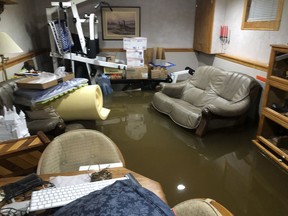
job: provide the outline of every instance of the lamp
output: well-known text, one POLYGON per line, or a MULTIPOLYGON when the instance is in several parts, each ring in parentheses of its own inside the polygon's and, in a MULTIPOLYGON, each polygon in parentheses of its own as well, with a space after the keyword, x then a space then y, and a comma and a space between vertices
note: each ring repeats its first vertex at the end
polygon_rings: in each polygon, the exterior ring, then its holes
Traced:
MULTIPOLYGON (((4 10, 4 5, 7 4, 16 4, 18 3, 13 0, 0 0, 0 15, 4 10)), ((1 21, 1 17, 0 19, 1 21)))
POLYGON ((4 32, 0 32, 0 56, 3 70, 4 76, 4 80, 7 80, 7 73, 5 68, 5 64, 9 58, 8 57, 4 57, 5 54, 18 53, 23 52, 23 51, 13 40, 9 35, 4 32))

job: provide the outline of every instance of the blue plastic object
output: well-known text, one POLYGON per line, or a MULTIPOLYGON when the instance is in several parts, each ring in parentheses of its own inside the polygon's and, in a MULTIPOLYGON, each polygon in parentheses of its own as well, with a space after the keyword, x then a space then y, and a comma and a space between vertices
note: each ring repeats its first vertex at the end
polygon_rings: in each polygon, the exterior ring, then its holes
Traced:
POLYGON ((96 77, 96 82, 100 87, 102 91, 103 96, 104 95, 108 95, 112 93, 113 91, 112 87, 111 86, 110 77, 104 74, 103 74, 100 76, 96 77))

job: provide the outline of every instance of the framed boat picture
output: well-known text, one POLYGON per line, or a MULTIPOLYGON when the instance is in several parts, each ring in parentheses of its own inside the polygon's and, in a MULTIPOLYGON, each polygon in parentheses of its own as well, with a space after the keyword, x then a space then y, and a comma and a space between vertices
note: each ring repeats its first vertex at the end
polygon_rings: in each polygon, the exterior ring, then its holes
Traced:
POLYGON ((101 9, 102 21, 102 28, 103 40, 121 40, 125 37, 139 37, 140 35, 140 7, 112 7, 111 9, 108 7, 102 7, 101 9))

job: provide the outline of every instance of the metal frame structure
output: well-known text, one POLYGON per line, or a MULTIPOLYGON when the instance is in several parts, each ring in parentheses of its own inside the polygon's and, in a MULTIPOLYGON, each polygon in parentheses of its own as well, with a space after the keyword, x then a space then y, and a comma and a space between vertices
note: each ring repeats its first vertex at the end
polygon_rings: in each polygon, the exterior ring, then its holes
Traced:
MULTIPOLYGON (((65 2, 51 2, 51 8, 46 8, 46 12, 47 18, 48 23, 53 20, 52 17, 53 14, 58 13, 59 16, 59 10, 63 10, 65 15, 67 13, 67 9, 71 9, 73 17, 73 21, 75 24, 81 47, 81 53, 73 53, 71 52, 62 54, 58 52, 53 35, 53 34, 49 29, 49 35, 51 50, 50 55, 53 60, 53 67, 55 71, 58 67, 58 59, 64 59, 71 60, 72 70, 75 74, 75 61, 85 63, 90 78, 91 83, 95 80, 91 78, 91 65, 115 68, 126 70, 127 65, 118 63, 107 62, 105 57, 100 57, 98 56, 89 58, 87 47, 82 27, 82 23, 89 23, 89 40, 93 42, 98 39, 98 30, 97 26, 98 24, 98 20, 97 16, 93 13, 89 14, 90 15, 85 14, 84 18, 80 18, 77 7, 77 5, 88 0, 72 0, 65 2)), ((94 7, 99 7, 101 2, 94 7)))

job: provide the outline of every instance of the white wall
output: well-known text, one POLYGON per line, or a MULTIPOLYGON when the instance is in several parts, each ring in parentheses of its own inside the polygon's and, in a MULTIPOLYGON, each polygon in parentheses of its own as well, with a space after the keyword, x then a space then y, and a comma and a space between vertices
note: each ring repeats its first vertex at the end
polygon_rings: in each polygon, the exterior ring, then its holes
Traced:
POLYGON ((184 68, 188 66, 191 68, 196 69, 198 66, 198 61, 194 52, 168 52, 164 55, 166 55, 166 61, 176 64, 177 65, 167 69, 169 73, 170 72, 179 71, 186 69, 184 68))
MULTIPOLYGON (((4 5, 4 11, 1 15, 0 27, 0 31, 5 32, 10 35, 11 38, 22 48, 24 52, 27 52, 37 48, 37 41, 35 37, 37 31, 34 24, 35 21, 31 15, 31 11, 34 11, 34 6, 33 8, 32 0, 20 0, 18 4, 8 5, 4 5)), ((15 56, 14 54, 9 56, 15 56)))
MULTIPOLYGON (((182 48, 193 48, 195 4, 195 0, 148 0, 144 1, 140 0, 106 0, 113 6, 133 6, 141 8, 141 36, 148 38, 148 47, 182 48)), ((99 20, 98 30, 100 42, 100 48, 122 48, 123 44, 121 40, 116 41, 110 40, 102 40, 101 17, 101 12, 99 8, 96 12, 94 7, 98 1, 88 1, 78 4, 78 11, 81 18, 86 13, 95 13, 99 20)), ((48 29, 45 9, 49 7, 51 1, 47 0, 33 1, 37 8, 35 14, 39 31, 39 39, 41 42, 41 47, 49 48, 48 29)), ((180 53, 182 52, 175 52, 171 53, 166 53, 167 60, 177 65, 168 70, 171 71, 183 70, 187 65, 194 68, 198 65, 194 53, 190 52, 180 53)), ((88 25, 82 24, 85 36, 88 36, 88 25)), ((69 25, 72 27, 75 25, 70 21, 69 25)), ((70 19, 73 15, 68 10, 70 19)), ((116 56, 123 56, 123 54, 116 53, 116 56)), ((75 33, 75 28, 70 29, 75 33)))
POLYGON ((221 25, 224 25, 226 17, 225 15, 227 10, 227 1, 230 1, 228 0, 217 0, 215 5, 214 18, 213 23, 214 23, 213 27, 212 36, 212 42, 211 53, 218 53, 222 52, 222 49, 221 42, 219 39, 219 32, 221 25))
MULTIPOLYGON (((148 47, 185 48, 189 48, 193 47, 195 5, 195 0, 148 0, 144 1, 140 0, 106 0, 113 6, 141 6, 141 28, 142 36, 148 37, 148 47)), ((286 0, 284 4, 281 26, 279 31, 267 31, 241 30, 241 26, 244 2, 244 0, 227 0, 225 5, 221 8, 227 8, 223 25, 228 25, 231 30, 231 41, 226 51, 227 54, 252 61, 256 61, 267 65, 270 53, 270 44, 288 42, 288 4, 286 0)), ((0 30, 9 33, 14 40, 20 45, 22 49, 26 52, 40 48, 49 48, 48 35, 48 29, 46 17, 46 8, 50 6, 51 0, 21 0, 15 5, 7 5, 5 10, 1 16, 0 26, 0 30)), ((195 68, 202 64, 210 64, 218 65, 225 69, 225 67, 232 68, 236 71, 245 71, 254 76, 257 74, 265 76, 262 71, 254 71, 243 69, 243 66, 237 64, 214 58, 214 55, 208 56, 201 54, 187 52, 181 53, 175 52, 171 53, 167 52, 166 55, 167 60, 177 64, 176 66, 168 70, 173 71, 182 70, 186 65, 195 68)), ((95 11, 94 6, 98 1, 87 0, 79 5, 79 10, 80 14, 95 12, 100 17, 100 11, 95 11)), ((122 42, 120 41, 100 41, 101 48, 122 48, 122 42)), ((51 59, 49 57, 41 59, 40 65, 50 64, 51 59)), ((100 37, 102 37, 101 30, 101 25, 99 23, 100 37)))
MULTIPOLYGON (((195 0, 140 0, 106 0, 113 6, 137 6, 141 7, 141 35, 148 38, 148 47, 185 48, 189 48, 193 47, 195 8, 195 0)), ((218 18, 215 26, 216 30, 216 42, 214 37, 214 43, 220 42, 219 38, 217 35, 217 28, 220 31, 219 25, 228 25, 231 32, 231 38, 230 43, 225 52, 227 54, 237 57, 259 62, 259 63, 268 64, 270 49, 270 44, 281 43, 287 44, 288 40, 288 4, 287 0, 284 1, 284 5, 281 24, 279 31, 241 30, 242 18, 244 6, 244 0, 217 0, 221 3, 216 5, 216 10, 225 13, 224 20, 218 18)), ((49 47, 46 21, 45 8, 50 7, 50 0, 42 0, 40 1, 34 0, 34 4, 37 9, 35 11, 38 31, 39 33, 38 38, 41 42, 41 47, 49 47)), ((122 41, 112 41, 108 40, 102 41, 101 18, 101 13, 99 9, 96 11, 94 7, 98 1, 88 0, 78 5, 78 9, 81 17, 85 13, 95 13, 99 18, 99 28, 100 48, 122 48, 122 41)), ((84 28, 86 33, 87 28, 84 28)), ((220 13, 215 12, 216 15, 220 13)))
MULTIPOLYGON (((202 65, 212 65, 216 67, 221 68, 228 71, 234 71, 242 73, 247 74, 257 79, 257 76, 260 76, 265 78, 267 75, 267 73, 263 71, 258 70, 254 68, 249 67, 242 65, 223 59, 217 57, 213 58, 207 55, 198 55, 198 60, 199 66, 202 65)), ((262 81, 258 80, 260 84, 264 85, 264 83, 262 81)))
MULTIPOLYGON (((263 64, 268 66, 271 48, 270 45, 273 44, 287 44, 288 40, 288 4, 287 0, 284 1, 284 6, 283 10, 281 23, 279 31, 248 30, 241 30, 243 10, 244 8, 244 0, 227 0, 225 6, 223 5, 221 6, 226 7, 225 20, 222 25, 228 25, 231 32, 231 36, 230 43, 224 53, 241 59, 242 59, 263 64)), ((242 72, 252 76, 256 78, 257 76, 266 77, 267 73, 259 70, 241 65, 222 59, 218 58, 213 55, 209 55, 198 53, 197 58, 199 65, 211 65, 225 69, 225 70, 242 72)), ((259 81, 263 86, 264 82, 259 81)), ((220 36, 216 35, 216 39, 220 36)), ((215 34, 214 37, 215 40, 215 34)))
MULTIPOLYGON (((22 0, 17 2, 19 4, 7 5, 4 6, 4 12, 1 14, 0 29, 1 32, 6 32, 21 48, 24 52, 22 53, 26 53, 36 49, 38 44, 37 35, 37 30, 34 24, 35 21, 31 12, 36 10, 35 9, 33 4, 33 0, 22 0)), ((24 64, 20 64, 7 69, 8 77, 12 77, 14 73, 19 71, 24 64)), ((8 54, 4 56, 12 58, 20 54, 8 54)), ((0 81, 4 79, 1 73, 0 81)))
MULTIPOLYGON (((152 47, 181 48, 191 48, 193 45, 194 25, 195 5, 195 0, 145 0, 147 1, 139 0, 106 0, 112 6, 133 6, 141 8, 141 36, 148 38, 148 47, 152 47)), ((99 20, 98 30, 100 42, 100 48, 122 48, 122 41, 116 41, 108 40, 102 41, 101 16, 100 8, 96 11, 94 7, 98 1, 87 0, 86 2, 80 3, 77 7, 81 18, 86 13, 95 13, 99 20)), ((46 18, 42 16, 45 12, 45 8, 50 7, 50 0, 40 0, 42 1, 33 0, 37 8, 36 12, 38 21, 37 25, 41 32, 45 32, 42 27, 48 28, 46 18)), ((41 35, 46 37, 46 42, 42 37, 43 46, 47 47, 48 35, 41 35)), ((83 25, 84 34, 88 37, 88 26, 83 25)), ((71 12, 68 17, 72 17, 71 12)), ((70 23, 70 27, 75 24, 70 23)))
POLYGON ((248 30, 241 30, 242 19, 244 6, 244 0, 228 0, 227 5, 226 16, 224 25, 228 25, 231 30, 231 38, 229 46, 227 47, 226 54, 228 54, 242 58, 251 60, 266 64, 268 64, 269 60, 270 50, 270 44, 288 44, 288 4, 287 0, 284 1, 284 6, 283 10, 281 23, 279 31, 248 30))

